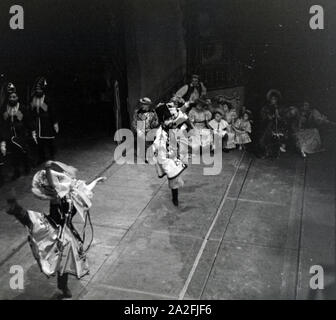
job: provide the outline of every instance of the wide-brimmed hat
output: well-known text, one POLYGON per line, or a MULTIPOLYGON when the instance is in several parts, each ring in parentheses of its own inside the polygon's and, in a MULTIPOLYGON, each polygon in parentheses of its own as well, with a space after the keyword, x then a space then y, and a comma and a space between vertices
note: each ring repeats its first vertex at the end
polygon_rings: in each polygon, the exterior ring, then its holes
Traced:
POLYGON ((168 107, 165 103, 159 103, 155 109, 155 111, 158 117, 159 123, 163 123, 164 121, 168 119, 172 116, 170 111, 168 107))
POLYGON ((272 89, 268 91, 266 95, 267 102, 268 101, 270 101, 273 96, 277 97, 279 101, 280 100, 282 99, 282 96, 279 90, 275 89, 272 89))
POLYGON ((152 102, 150 98, 146 97, 139 99, 139 102, 144 105, 152 105, 152 102))

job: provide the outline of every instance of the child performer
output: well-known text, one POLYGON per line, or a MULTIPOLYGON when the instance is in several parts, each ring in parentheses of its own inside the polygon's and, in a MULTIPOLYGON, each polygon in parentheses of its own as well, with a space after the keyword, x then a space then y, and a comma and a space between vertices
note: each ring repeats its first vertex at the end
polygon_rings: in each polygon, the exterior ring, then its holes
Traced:
POLYGON ((176 120, 179 119, 174 117, 166 104, 161 103, 157 106, 156 111, 160 125, 157 132, 156 137, 152 146, 153 159, 152 163, 155 163, 159 179, 166 175, 168 179, 168 183, 169 187, 172 191, 172 200, 174 205, 178 207, 178 189, 184 185, 184 183, 181 177, 182 172, 187 168, 187 164, 183 163, 178 156, 178 144, 175 133, 173 129, 176 128, 176 120))
POLYGON ((214 138, 213 140, 212 145, 213 151, 216 147, 215 143, 216 139, 216 135, 217 136, 223 139, 223 140, 227 138, 227 133, 228 123, 223 119, 224 113, 221 109, 217 108, 219 109, 214 110, 214 119, 212 119, 209 123, 210 128, 214 131, 214 138))
POLYGON ((242 117, 237 119, 234 124, 233 127, 235 131, 236 135, 235 136, 235 143, 239 146, 239 150, 242 150, 245 145, 251 142, 250 135, 252 131, 250 121, 251 113, 249 110, 245 110, 247 111, 243 112, 242 117))
POLYGON ((229 112, 225 113, 224 119, 225 119, 228 124, 227 131, 227 138, 224 144, 224 150, 225 152, 229 152, 231 150, 236 148, 235 138, 236 134, 236 133, 233 126, 237 118, 237 113, 235 109, 233 107, 229 112))

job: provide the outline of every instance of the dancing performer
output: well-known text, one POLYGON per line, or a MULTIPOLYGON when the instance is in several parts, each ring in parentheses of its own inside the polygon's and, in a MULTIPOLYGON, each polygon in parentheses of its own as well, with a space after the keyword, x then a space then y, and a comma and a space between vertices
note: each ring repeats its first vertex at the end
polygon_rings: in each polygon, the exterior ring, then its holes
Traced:
POLYGON ((184 185, 184 183, 181 177, 182 172, 187 168, 187 164, 181 161, 178 152, 178 142, 176 138, 177 137, 173 130, 176 126, 179 118, 173 115, 166 104, 161 103, 157 106, 156 111, 160 125, 156 134, 156 137, 152 146, 152 155, 151 163, 155 163, 159 179, 167 175, 169 188, 172 190, 172 200, 174 205, 178 206, 179 203, 178 198, 178 189, 184 185))
POLYGON ((87 258, 87 252, 89 248, 84 249, 85 228, 81 237, 72 224, 72 218, 78 212, 85 223, 85 226, 87 221, 91 222, 89 212, 91 205, 92 191, 98 182, 105 180, 105 178, 101 177, 88 184, 81 180, 76 180, 76 169, 63 163, 59 162, 50 161, 45 164, 45 169, 38 171, 33 178, 32 191, 38 198, 50 201, 50 211, 48 215, 42 213, 24 209, 19 205, 14 197, 8 200, 8 205, 7 213, 15 216, 27 229, 29 234, 28 239, 33 254, 41 270, 47 277, 57 275, 57 281, 58 289, 62 291, 63 297, 70 298, 72 295, 68 285, 68 275, 71 274, 80 279, 89 273, 89 268, 87 258))

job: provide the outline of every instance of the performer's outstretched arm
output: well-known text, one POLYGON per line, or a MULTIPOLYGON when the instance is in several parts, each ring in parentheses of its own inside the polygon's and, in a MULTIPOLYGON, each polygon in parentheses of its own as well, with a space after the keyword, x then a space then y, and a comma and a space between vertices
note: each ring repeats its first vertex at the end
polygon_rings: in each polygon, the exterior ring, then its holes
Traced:
POLYGON ((92 191, 95 187, 97 183, 105 181, 108 178, 104 177, 100 177, 94 180, 87 186, 90 191, 92 191))

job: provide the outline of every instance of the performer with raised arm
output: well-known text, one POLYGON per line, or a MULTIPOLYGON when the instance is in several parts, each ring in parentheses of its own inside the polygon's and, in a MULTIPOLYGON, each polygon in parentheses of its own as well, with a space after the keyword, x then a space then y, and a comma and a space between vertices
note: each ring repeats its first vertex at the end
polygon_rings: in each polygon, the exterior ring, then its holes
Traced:
POLYGON ((54 160, 56 152, 56 147, 55 143, 56 137, 59 132, 59 124, 54 106, 46 96, 47 82, 44 77, 38 77, 34 84, 31 96, 30 111, 33 133, 32 131, 33 138, 37 144, 38 148, 38 164, 42 163, 48 160, 54 160))
POLYGON ((68 286, 68 274, 73 275, 80 279, 89 273, 89 268, 87 258, 87 254, 90 244, 84 250, 84 241, 85 227, 83 231, 83 236, 80 236, 72 223, 73 216, 78 212, 84 221, 90 221, 89 210, 92 204, 91 199, 93 195, 92 191, 98 182, 106 180, 104 177, 99 177, 87 185, 85 181, 76 179, 76 169, 63 163, 49 160, 46 164, 44 169, 37 172, 33 178, 32 187, 32 191, 38 198, 50 201, 50 210, 49 215, 42 213, 23 209, 17 202, 14 196, 7 200, 8 204, 7 213, 16 217, 27 229, 29 234, 28 241, 30 245, 34 256, 41 270, 47 277, 57 275, 57 282, 58 288, 62 293, 62 297, 69 298, 73 295, 68 286))
POLYGON ((157 131, 155 140, 152 146, 152 157, 151 162, 155 163, 159 179, 167 175, 169 188, 172 190, 172 200, 174 205, 178 207, 178 189, 184 185, 184 183, 181 177, 182 172, 187 168, 187 164, 181 161, 178 150, 178 144, 176 132, 174 130, 178 124, 177 122, 181 121, 181 117, 176 114, 172 114, 170 110, 166 104, 160 103, 155 110, 157 114, 160 126, 157 131))

